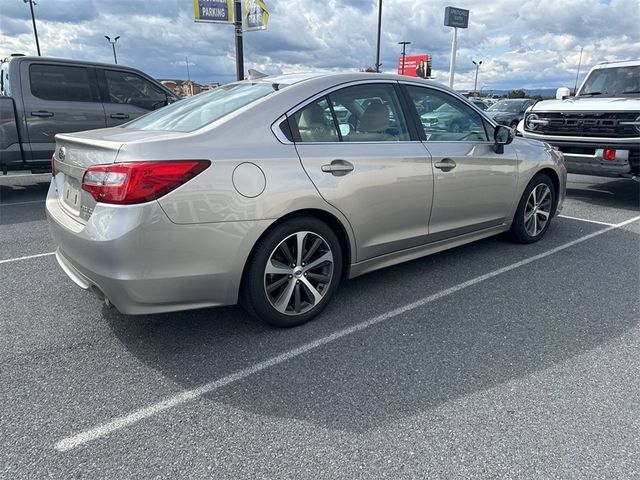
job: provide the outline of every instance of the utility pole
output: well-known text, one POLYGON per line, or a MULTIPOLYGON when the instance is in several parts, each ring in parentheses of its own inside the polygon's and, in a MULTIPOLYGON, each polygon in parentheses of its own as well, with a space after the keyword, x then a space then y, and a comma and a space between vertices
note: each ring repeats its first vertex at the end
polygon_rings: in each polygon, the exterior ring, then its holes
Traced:
POLYGON ((23 0, 25 4, 26 3, 29 3, 33 26, 38 56, 41 56, 41 53, 39 43, 37 30, 34 11, 34 1, 32 0, 23 0))
POLYGON ((117 59, 115 45, 120 37, 121 36, 116 36, 112 41, 110 37, 105 35, 105 37, 112 47, 114 59, 114 63, 117 64, 117 59))
POLYGON ((381 32, 382 10, 382 0, 379 0, 378 5, 378 23, 377 38, 376 61, 375 66, 376 72, 380 73, 380 54, 381 32))
POLYGON ((476 67, 475 77, 474 88, 474 92, 477 96, 477 83, 479 67, 482 63, 482 61, 481 59, 478 63, 474 60, 472 60, 472 62, 476 67))
POLYGON ((237 80, 244 80, 244 71, 243 48, 242 12, 242 7, 241 0, 234 0, 234 18, 235 36, 236 58, 237 80))
POLYGON ((398 44, 402 45, 402 64, 401 75, 405 75, 405 63, 406 49, 406 45, 410 45, 411 43, 412 42, 404 41, 400 41, 402 42, 398 42, 398 44))

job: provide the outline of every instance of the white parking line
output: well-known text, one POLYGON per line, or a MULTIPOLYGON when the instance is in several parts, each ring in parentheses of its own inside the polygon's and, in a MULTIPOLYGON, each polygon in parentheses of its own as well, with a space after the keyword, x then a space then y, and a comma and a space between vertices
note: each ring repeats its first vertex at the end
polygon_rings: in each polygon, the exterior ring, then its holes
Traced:
POLYGON ((615 224, 598 221, 589 219, 587 219, 560 214, 558 217, 568 219, 591 223, 608 226, 615 226, 615 224))
POLYGON ((48 256, 55 255, 55 252, 47 252, 49 253, 44 253, 26 256, 20 257, 1 260, 0 259, 0 264, 15 262, 23 260, 31 259, 35 258, 48 256))
POLYGON ((330 343, 423 306, 429 303, 442 298, 520 267, 544 258, 625 225, 640 220, 639 216, 634 218, 589 234, 542 253, 474 278, 416 301, 339 331, 327 336, 305 344, 236 372, 193 389, 185 390, 162 401, 137 410, 90 429, 62 439, 55 444, 55 449, 64 452, 105 436, 177 406, 197 399, 220 388, 244 379, 252 375, 292 359, 330 343))

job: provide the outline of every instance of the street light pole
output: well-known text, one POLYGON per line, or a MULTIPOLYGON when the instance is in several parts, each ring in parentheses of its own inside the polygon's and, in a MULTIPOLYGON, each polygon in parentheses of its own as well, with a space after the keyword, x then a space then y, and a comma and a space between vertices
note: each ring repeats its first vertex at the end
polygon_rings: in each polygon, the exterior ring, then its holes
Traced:
POLYGON ((244 80, 244 66, 243 41, 242 18, 242 5, 240 0, 234 0, 234 20, 235 36, 236 58, 237 81, 244 80))
POLYGON ((477 83, 479 67, 482 63, 482 61, 477 62, 474 60, 472 60, 472 62, 476 67, 475 79, 474 86, 474 93, 478 94, 477 93, 477 83))
POLYGON ((41 53, 39 43, 37 30, 35 18, 34 10, 33 6, 34 4, 33 0, 24 0, 24 3, 29 3, 33 26, 35 39, 37 50, 38 56, 41 56, 41 53))
POLYGON ((188 82, 190 94, 190 96, 193 96, 193 83, 191 82, 190 75, 189 63, 188 56, 185 57, 186 61, 186 66, 187 70, 188 82))
POLYGON ((116 36, 112 41, 110 37, 105 35, 105 37, 112 47, 114 59, 114 63, 117 64, 117 59, 115 45, 120 37, 121 36, 116 36))
POLYGON ((406 41, 402 41, 397 43, 402 46, 402 66, 401 75, 405 75, 405 63, 406 49, 406 45, 410 45, 412 43, 410 42, 406 41))
POLYGON ((379 0, 378 5, 378 23, 377 38, 376 61, 375 66, 376 72, 380 73, 380 52, 381 32, 382 10, 382 0, 379 0))

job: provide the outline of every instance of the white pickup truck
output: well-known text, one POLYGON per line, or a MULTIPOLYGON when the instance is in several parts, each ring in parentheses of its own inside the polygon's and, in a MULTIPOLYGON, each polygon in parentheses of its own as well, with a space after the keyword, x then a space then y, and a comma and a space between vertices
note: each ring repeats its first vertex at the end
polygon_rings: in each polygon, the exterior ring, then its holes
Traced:
POLYGON ((558 148, 564 154, 566 169, 571 173, 618 177, 640 177, 640 60, 631 61, 599 63, 590 70, 575 97, 565 98, 569 89, 558 89, 557 99, 539 102, 526 112, 524 119, 518 125, 518 133, 524 137, 542 140, 558 148))

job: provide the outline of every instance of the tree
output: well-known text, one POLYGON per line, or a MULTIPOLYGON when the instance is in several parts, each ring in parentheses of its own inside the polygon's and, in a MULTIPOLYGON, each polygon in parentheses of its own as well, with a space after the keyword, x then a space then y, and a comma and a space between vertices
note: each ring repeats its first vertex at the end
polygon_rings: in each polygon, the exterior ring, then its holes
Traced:
POLYGON ((520 89, 515 89, 517 90, 512 90, 508 92, 507 97, 508 98, 526 98, 526 93, 524 90, 520 89))

